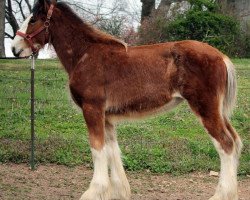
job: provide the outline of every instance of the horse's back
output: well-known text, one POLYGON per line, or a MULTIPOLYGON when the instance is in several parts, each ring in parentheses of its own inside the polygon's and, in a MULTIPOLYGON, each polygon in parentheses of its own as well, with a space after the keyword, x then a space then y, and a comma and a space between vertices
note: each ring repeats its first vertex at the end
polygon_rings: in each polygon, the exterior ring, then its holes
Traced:
POLYGON ((224 60, 224 55, 217 49, 205 43, 188 40, 186 41, 173 42, 151 45, 147 45, 135 47, 130 47, 128 50, 125 65, 121 65, 117 68, 117 72, 115 76, 112 76, 114 86, 107 89, 107 91, 112 91, 111 98, 115 98, 114 89, 115 87, 119 97, 121 97, 119 102, 126 101, 127 96, 131 98, 133 95, 132 101, 139 96, 150 101, 154 101, 160 102, 159 99, 162 99, 160 105, 162 105, 172 99, 173 95, 177 93, 187 100, 194 98, 198 99, 202 96, 207 99, 211 99, 212 97, 223 93, 226 87, 227 75, 227 70, 224 60), (125 93, 120 90, 125 85, 129 86, 125 93), (123 70, 131 72, 125 76, 123 70), (122 79, 118 78, 122 75, 122 79))
POLYGON ((206 43, 194 40, 182 40, 184 41, 179 41, 169 42, 154 44, 147 45, 133 46, 128 47, 128 53, 131 54, 135 54, 141 52, 147 53, 148 52, 153 52, 157 53, 162 54, 162 52, 169 53, 179 51, 179 53, 190 52, 190 51, 194 53, 195 54, 208 54, 211 56, 223 56, 223 53, 222 53, 217 49, 206 43))
MULTIPOLYGON (((143 62, 145 62, 144 66, 150 65, 154 69, 152 70, 157 70, 157 68, 161 68, 161 71, 168 74, 167 79, 172 79, 175 83, 178 82, 178 85, 190 85, 190 87, 194 87, 202 84, 205 88, 210 86, 213 87, 218 87, 215 85, 225 85, 226 79, 227 68, 224 60, 226 56, 221 52, 217 49, 213 47, 206 43, 190 40, 186 40, 182 41, 162 43, 153 45, 146 45, 134 47, 129 48, 128 55, 133 58, 139 59, 143 62), (155 65, 151 65, 151 60, 155 65), (178 77, 177 79, 174 77, 178 77)), ((167 80, 168 84, 174 85, 167 80)))

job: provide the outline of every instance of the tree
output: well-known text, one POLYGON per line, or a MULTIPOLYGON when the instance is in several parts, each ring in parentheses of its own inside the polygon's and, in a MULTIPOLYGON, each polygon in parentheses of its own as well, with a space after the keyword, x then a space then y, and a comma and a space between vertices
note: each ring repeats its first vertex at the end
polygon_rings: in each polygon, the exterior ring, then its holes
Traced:
MULTIPOLYGON (((105 7, 104 2, 103 0, 99 1, 97 5, 91 3, 85 4, 78 0, 72 0, 74 1, 67 0, 68 4, 74 8, 78 13, 93 24, 94 24, 100 21, 104 18, 107 17, 116 13, 121 9, 122 5, 121 1, 116 0, 112 6, 113 7, 105 7), (103 9, 105 9, 105 12, 102 12, 103 9)), ((31 0, 6 0, 6 8, 5 10, 6 14, 5 19, 6 17, 7 25, 9 26, 5 34, 6 38, 14 39, 15 34, 19 28, 19 24, 21 24, 31 12, 32 11, 32 7, 31 0)))
POLYGON ((222 7, 224 2, 224 7, 225 5, 224 9, 230 11, 228 12, 233 12, 230 14, 237 14, 235 13, 237 9, 236 6, 237 2, 234 0, 223 0, 225 1, 221 1, 222 7))
POLYGON ((149 17, 146 18, 141 25, 139 32, 139 37, 137 42, 140 44, 149 44, 156 43, 164 41, 163 27, 170 21, 174 19, 179 13, 179 8, 184 5, 182 4, 188 1, 178 0, 161 0, 157 9, 152 10, 149 17), (176 3, 173 5, 171 4, 176 3))
POLYGON ((115 16, 120 17, 121 13, 125 11, 126 4, 125 0, 117 0, 113 1, 112 5, 108 5, 110 6, 105 5, 105 0, 101 0, 97 1, 97 4, 91 3, 85 3, 83 4, 81 0, 66 0, 67 3, 81 16, 87 21, 93 25, 98 25, 102 20, 106 21, 106 20, 115 16))
POLYGON ((5 27, 5 0, 0 0, 0 57, 5 57, 4 39, 5 27))
POLYGON ((7 0, 6 2, 6 6, 5 10, 6 14, 5 17, 8 25, 10 25, 10 30, 6 30, 5 33, 5 35, 7 38, 14 39, 15 35, 15 34, 19 28, 19 23, 23 22, 26 19, 27 15, 31 13, 32 8, 31 4, 29 0, 7 0))
POLYGON ((141 24, 147 16, 148 18, 152 12, 153 9, 154 11, 155 5, 155 0, 141 0, 142 4, 141 20, 141 24))
POLYGON ((158 9, 161 9, 165 11, 166 12, 168 12, 172 3, 181 2, 184 0, 161 0, 160 5, 159 3, 158 9))

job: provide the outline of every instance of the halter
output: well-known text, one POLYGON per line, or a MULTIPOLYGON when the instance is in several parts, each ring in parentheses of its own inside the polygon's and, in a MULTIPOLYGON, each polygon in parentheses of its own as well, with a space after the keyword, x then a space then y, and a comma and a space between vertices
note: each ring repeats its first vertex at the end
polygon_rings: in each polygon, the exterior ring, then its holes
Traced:
POLYGON ((45 29, 46 29, 45 33, 47 39, 48 37, 49 31, 48 29, 50 25, 50 20, 53 12, 54 6, 55 8, 54 4, 51 4, 47 14, 47 18, 46 21, 45 21, 43 26, 42 26, 37 30, 30 34, 22 33, 24 32, 17 31, 16 35, 18 35, 22 37, 28 42, 30 47, 32 50, 33 54, 36 54, 39 50, 41 48, 38 48, 34 46, 34 41, 33 43, 32 38, 39 34, 40 33, 45 29))

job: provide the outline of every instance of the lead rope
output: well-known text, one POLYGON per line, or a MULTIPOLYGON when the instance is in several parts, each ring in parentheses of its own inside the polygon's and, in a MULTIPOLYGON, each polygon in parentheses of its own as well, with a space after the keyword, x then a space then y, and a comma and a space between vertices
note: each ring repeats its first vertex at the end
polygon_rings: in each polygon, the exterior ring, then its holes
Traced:
POLYGON ((34 93, 35 89, 34 85, 35 81, 35 56, 33 53, 31 56, 31 81, 30 79, 31 87, 31 100, 30 98, 31 106, 31 115, 30 119, 31 125, 31 149, 30 162, 30 166, 31 170, 35 170, 35 154, 34 156, 35 148, 35 115, 34 110, 35 99, 35 95, 34 93))

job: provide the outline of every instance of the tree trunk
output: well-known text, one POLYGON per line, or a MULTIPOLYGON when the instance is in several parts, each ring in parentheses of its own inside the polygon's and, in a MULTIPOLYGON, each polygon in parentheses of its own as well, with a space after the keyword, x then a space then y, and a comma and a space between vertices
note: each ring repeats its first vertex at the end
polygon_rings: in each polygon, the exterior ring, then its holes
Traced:
POLYGON ((164 14, 162 15, 167 15, 171 6, 172 3, 176 3, 180 2, 179 3, 183 1, 186 1, 184 0, 161 0, 161 1, 157 9, 159 11, 162 13, 164 14))
POLYGON ((150 16, 150 15, 152 11, 155 7, 155 0, 141 0, 142 4, 141 20, 142 23, 143 21, 146 17, 150 16))
POLYGON ((5 49, 4 44, 5 28, 5 0, 0 0, 0 57, 5 57, 5 49))
POLYGON ((236 5, 238 1, 240 2, 241 4, 242 2, 238 0, 237 1, 235 0, 216 0, 216 1, 219 5, 222 13, 225 14, 235 15, 236 16, 240 14, 236 11, 236 5))
POLYGON ((226 10, 227 4, 227 0, 216 0, 216 1, 219 5, 222 10, 222 11, 226 10))

